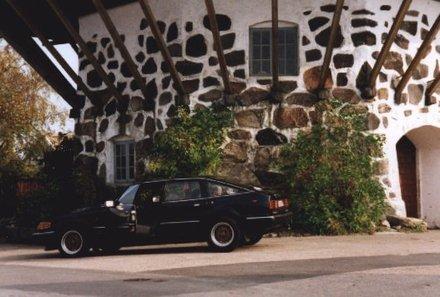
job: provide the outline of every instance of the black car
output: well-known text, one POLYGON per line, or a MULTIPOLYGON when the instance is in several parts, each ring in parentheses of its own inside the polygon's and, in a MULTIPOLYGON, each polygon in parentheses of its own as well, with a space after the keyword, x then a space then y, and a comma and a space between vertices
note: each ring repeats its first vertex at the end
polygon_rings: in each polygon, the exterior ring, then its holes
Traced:
POLYGON ((102 205, 77 210, 51 221, 40 222, 33 237, 46 246, 46 250, 59 249, 62 255, 71 257, 84 255, 92 249, 101 249, 105 251, 116 251, 123 246, 170 243, 199 242, 207 241, 212 250, 227 252, 243 244, 256 244, 264 234, 289 224, 291 216, 287 199, 283 199, 274 194, 267 193, 258 188, 247 188, 211 178, 187 178, 183 179, 160 180, 131 185, 116 201, 108 201, 102 205))

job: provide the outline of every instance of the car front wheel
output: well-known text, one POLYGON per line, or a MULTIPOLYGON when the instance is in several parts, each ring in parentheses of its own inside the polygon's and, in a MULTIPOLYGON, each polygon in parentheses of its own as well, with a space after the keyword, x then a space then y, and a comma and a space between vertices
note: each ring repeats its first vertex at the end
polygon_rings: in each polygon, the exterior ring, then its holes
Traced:
POLYGON ((210 226, 208 234, 208 244, 213 251, 224 252, 230 252, 234 250, 238 246, 242 239, 241 232, 237 224, 234 220, 225 218, 226 219, 220 219, 216 221, 210 226))
POLYGON ((88 250, 88 246, 86 241, 85 234, 81 230, 72 228, 71 230, 70 228, 60 232, 59 243, 59 250, 61 254, 66 257, 77 257, 84 256, 88 250))

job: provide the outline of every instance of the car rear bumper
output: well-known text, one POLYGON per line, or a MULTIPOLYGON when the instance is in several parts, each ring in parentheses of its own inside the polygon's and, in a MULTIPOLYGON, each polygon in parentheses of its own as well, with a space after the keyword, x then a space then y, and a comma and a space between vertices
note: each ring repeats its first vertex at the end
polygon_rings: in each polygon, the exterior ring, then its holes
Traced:
POLYGON ((293 213, 288 211, 281 214, 277 214, 265 216, 251 216, 246 218, 246 224, 249 230, 260 230, 264 233, 270 232, 276 230, 286 228, 290 225, 291 220, 293 213))

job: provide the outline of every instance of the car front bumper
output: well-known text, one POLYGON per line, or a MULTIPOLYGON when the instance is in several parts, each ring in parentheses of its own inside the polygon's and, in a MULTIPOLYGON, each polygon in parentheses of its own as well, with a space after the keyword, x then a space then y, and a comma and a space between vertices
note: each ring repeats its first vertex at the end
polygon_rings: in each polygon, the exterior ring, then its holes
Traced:
POLYGON ((32 238, 34 243, 38 245, 46 246, 46 250, 50 250, 55 249, 57 248, 56 243, 56 232, 54 231, 46 231, 44 232, 36 232, 32 234, 32 238))

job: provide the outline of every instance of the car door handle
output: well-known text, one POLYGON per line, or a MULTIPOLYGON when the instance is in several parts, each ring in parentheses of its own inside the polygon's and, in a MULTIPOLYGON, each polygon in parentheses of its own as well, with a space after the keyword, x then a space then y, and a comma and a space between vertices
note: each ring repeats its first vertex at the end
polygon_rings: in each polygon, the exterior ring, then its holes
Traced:
POLYGON ((196 207, 200 207, 200 203, 196 203, 192 206, 196 207))

